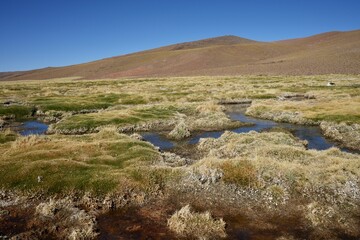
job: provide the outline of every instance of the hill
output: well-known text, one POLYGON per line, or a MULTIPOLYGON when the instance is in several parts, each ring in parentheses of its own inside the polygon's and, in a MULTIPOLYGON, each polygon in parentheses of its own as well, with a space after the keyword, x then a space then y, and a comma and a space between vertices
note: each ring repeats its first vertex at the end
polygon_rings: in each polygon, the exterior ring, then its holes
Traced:
POLYGON ((79 77, 88 79, 105 78, 134 77, 188 76, 203 75, 229 75, 252 74, 287 75, 336 74, 360 74, 360 30, 344 32, 330 32, 303 38, 271 42, 260 42, 234 36, 225 36, 196 41, 177 44, 121 56, 113 57, 86 63, 63 67, 54 67, 28 71, 0 73, 0 80, 44 79, 70 77, 79 77))

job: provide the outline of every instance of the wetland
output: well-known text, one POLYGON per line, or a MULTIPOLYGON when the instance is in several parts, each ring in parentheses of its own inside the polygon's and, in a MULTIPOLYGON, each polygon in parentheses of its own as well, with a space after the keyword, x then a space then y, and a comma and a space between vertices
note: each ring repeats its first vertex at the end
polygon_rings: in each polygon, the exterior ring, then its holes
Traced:
POLYGON ((0 100, 4 103, 0 108, 0 238, 58 239, 178 239, 358 239, 360 219, 360 150, 360 77, 356 75, 322 75, 317 76, 268 76, 200 77, 100 80, 57 79, 3 82, 0 86, 0 100), (336 82, 335 86, 327 87, 326 82, 336 82))

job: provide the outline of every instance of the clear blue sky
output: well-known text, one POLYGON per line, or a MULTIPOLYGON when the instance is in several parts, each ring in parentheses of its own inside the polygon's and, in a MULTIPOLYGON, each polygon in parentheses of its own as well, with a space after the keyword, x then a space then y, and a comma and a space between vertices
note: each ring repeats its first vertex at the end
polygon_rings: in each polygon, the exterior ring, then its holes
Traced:
POLYGON ((336 30, 344 31, 360 29, 360 0, 354 0, 217 0, 102 0, 0 0, 0 71, 8 71, 23 70, 53 66, 60 66, 80 63, 186 41, 196 40, 211 37, 225 35, 235 35, 261 41, 269 41, 307 36, 319 33, 336 30))

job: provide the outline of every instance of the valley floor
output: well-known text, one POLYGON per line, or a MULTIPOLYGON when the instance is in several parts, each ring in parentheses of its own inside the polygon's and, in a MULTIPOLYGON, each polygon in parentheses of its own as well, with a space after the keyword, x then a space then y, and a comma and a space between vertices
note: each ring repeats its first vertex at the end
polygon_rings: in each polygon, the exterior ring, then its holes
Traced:
POLYGON ((344 147, 358 151, 360 144, 360 75, 322 75, 318 76, 264 76, 208 77, 96 80, 56 79, 44 81, 26 81, 2 82, 0 89, 0 174, 0 238, 27 239, 143 239, 147 236, 158 239, 358 239, 360 235, 360 154, 342 152, 336 147, 321 151, 307 149, 307 143, 281 128, 262 132, 237 133, 226 131, 218 139, 206 138, 189 148, 161 151, 138 134, 146 131, 159 132, 172 141, 181 141, 200 131, 216 131, 237 128, 249 124, 232 120, 228 117, 222 104, 237 103, 251 103, 245 114, 275 121, 320 126, 323 134, 344 147), (21 136, 8 127, 27 119, 36 119, 51 124, 46 135, 21 136), (330 81, 334 86, 327 86, 330 81))

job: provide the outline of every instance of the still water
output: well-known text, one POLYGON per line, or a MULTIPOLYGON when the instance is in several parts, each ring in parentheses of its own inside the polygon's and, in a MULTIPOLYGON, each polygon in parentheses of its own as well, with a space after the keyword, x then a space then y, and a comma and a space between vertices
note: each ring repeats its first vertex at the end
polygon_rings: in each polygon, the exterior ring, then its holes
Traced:
MULTIPOLYGON (((227 115, 233 120, 240 121, 246 123, 251 123, 251 126, 246 126, 229 130, 238 133, 246 133, 251 131, 255 131, 259 132, 270 129, 275 127, 282 128, 288 130, 295 136, 302 140, 306 140, 308 143, 308 149, 325 150, 335 146, 336 148, 336 143, 326 138, 322 133, 321 129, 317 126, 302 125, 296 124, 284 123, 280 123, 269 120, 265 120, 247 116, 245 114, 246 107, 242 106, 232 106, 228 108, 227 115)), ((157 133, 152 132, 148 132, 142 134, 145 140, 150 142, 156 146, 163 150, 168 150, 177 146, 178 143, 176 141, 172 141, 168 139, 164 136, 157 133)), ((195 144, 199 142, 200 138, 219 138, 225 131, 213 131, 211 132, 204 132, 192 135, 189 139, 187 139, 185 144, 195 144)), ((340 148, 342 151, 351 152, 351 151, 345 148, 340 148)))

